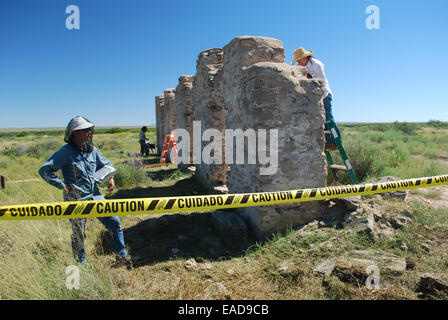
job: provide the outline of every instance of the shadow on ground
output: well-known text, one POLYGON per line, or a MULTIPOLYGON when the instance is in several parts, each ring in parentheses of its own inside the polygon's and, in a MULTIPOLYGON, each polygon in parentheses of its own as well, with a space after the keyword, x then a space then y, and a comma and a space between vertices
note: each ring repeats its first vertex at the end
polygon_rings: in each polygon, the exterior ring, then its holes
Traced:
POLYGON ((130 253, 139 256, 142 260, 142 264, 151 264, 170 260, 176 258, 193 258, 198 262, 206 260, 212 261, 229 259, 243 255, 248 248, 255 243, 255 239, 250 236, 247 231, 231 234, 220 234, 218 230, 215 226, 211 212, 195 212, 187 214, 169 214, 144 220, 134 226, 126 229, 125 234, 128 244, 130 253))
MULTIPOLYGON (((199 184, 193 174, 192 176, 176 181, 172 186, 154 187, 149 186, 144 188, 140 187, 129 189, 121 189, 115 193, 107 197, 109 199, 118 199, 141 198, 161 197, 180 196, 207 194, 207 190, 199 184)), ((174 179, 180 172, 176 169, 167 169, 152 172, 148 172, 149 177, 154 181, 162 181, 169 178, 174 179)))
MULTIPOLYGON (((178 258, 193 258, 198 262, 206 260, 222 260, 243 255, 247 249, 256 242, 255 237, 251 234, 250 229, 244 221, 237 228, 231 227, 224 232, 216 227, 216 221, 213 217, 214 211, 202 212, 183 213, 145 216, 142 221, 131 227, 124 229, 124 235, 130 254, 139 256, 141 260, 137 266, 152 264, 178 258)), ((192 176, 177 181, 172 186, 122 189, 107 198, 111 199, 142 198, 177 196, 200 195, 207 194, 207 190, 192 176)), ((96 246, 97 254, 111 254, 108 232, 104 229, 96 246)), ((180 172, 176 169, 167 169, 148 173, 153 181, 160 180, 165 180, 180 172)), ((220 210, 218 214, 226 214, 227 210, 220 210)))
MULTIPOLYGON (((212 212, 192 212, 194 213, 157 215, 150 217, 124 230, 124 235, 129 253, 140 257, 140 261, 133 267, 138 267, 171 260, 178 258, 186 259, 193 258, 198 262, 224 260, 244 255, 247 249, 256 243, 255 237, 247 230, 231 234, 220 234, 213 221, 212 212)), ((97 242, 96 248, 97 254, 112 254, 108 231, 102 230, 100 238, 97 242)))
MULTIPOLYGON (((239 219, 239 223, 233 225, 224 223, 224 230, 222 222, 217 223, 216 215, 233 215, 235 210, 225 210, 185 213, 179 213, 148 216, 135 225, 125 229, 124 234, 130 254, 138 256, 142 259, 135 267, 167 261, 178 258, 185 259, 193 258, 198 262, 224 260, 244 255, 250 247, 258 242, 247 221, 239 219)), ((180 180, 170 186, 139 188, 120 190, 108 199, 144 198, 195 195, 207 194, 207 190, 195 179, 194 174, 180 180)), ((345 214, 347 210, 337 206, 329 206, 329 202, 323 202, 327 212, 322 220, 328 220, 326 225, 331 225, 345 214)), ((97 253, 102 254, 111 254, 107 231, 104 230, 97 244, 97 253)), ((153 180, 164 180, 179 172, 175 169, 148 172, 153 180)))

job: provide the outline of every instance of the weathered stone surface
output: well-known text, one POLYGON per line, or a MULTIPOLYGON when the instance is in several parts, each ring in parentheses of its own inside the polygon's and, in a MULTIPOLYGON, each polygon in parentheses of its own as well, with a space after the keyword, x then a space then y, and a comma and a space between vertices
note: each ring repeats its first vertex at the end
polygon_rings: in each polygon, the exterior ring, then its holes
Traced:
POLYGON ((349 212, 345 215, 344 216, 343 220, 345 220, 343 221, 347 223, 354 222, 352 221, 356 218, 357 212, 355 211, 351 211, 353 212, 349 212))
POLYGON ((165 115, 164 118, 164 123, 163 127, 164 131, 164 136, 170 134, 171 134, 172 131, 176 129, 176 125, 175 104, 175 88, 164 89, 164 111, 165 115))
POLYGON ((221 138, 222 143, 221 148, 217 147, 209 152, 212 163, 206 163, 202 157, 202 152, 211 142, 211 138, 207 137, 210 140, 202 141, 201 137, 207 129, 210 133, 210 129, 216 130, 215 134, 220 135, 223 139, 225 127, 225 120, 227 113, 227 109, 225 108, 222 88, 223 66, 223 50, 218 48, 203 51, 199 54, 196 66, 196 75, 193 84, 193 99, 195 107, 196 134, 200 136, 194 138, 200 140, 201 150, 195 150, 194 159, 197 168, 196 175, 203 185, 212 193, 215 187, 225 186, 229 168, 225 163, 224 155, 225 143, 221 138))
POLYGON ((314 272, 319 275, 328 276, 326 277, 330 276, 334 269, 336 261, 336 259, 332 257, 326 260, 313 269, 314 272))
POLYGON ((372 237, 375 235, 375 226, 373 214, 369 213, 367 215, 358 217, 357 216, 353 217, 351 222, 347 225, 347 229, 357 233, 364 233, 372 237))
POLYGON ((285 276, 291 275, 294 271, 294 265, 293 261, 289 260, 285 260, 280 263, 277 268, 277 272, 282 275, 285 276))
POLYGON ((245 222, 235 213, 231 211, 225 210, 219 210, 211 214, 213 226, 215 230, 221 237, 226 238, 231 238, 244 239, 247 235, 247 226, 245 222))
MULTIPOLYGON (((176 128, 175 102, 175 88, 164 89, 164 108, 163 139, 164 144, 166 140, 166 135, 170 135, 176 128)), ((170 150, 167 154, 167 161, 171 161, 171 153, 170 150)))
POLYGON ((298 229, 295 233, 296 237, 299 239, 308 237, 314 235, 319 229, 319 221, 315 220, 308 223, 298 227, 298 229))
POLYGON ((361 196, 350 196, 352 197, 338 198, 334 199, 333 201, 334 201, 339 205, 343 206, 344 207, 348 210, 357 210, 360 206, 361 200, 361 196))
POLYGON ((401 215, 395 215, 388 219, 388 220, 392 227, 396 229, 400 229, 404 227, 404 226, 412 221, 412 219, 401 215))
POLYGON ((229 290, 227 289, 223 283, 219 282, 214 282, 208 286, 198 298, 208 300, 229 300, 231 297, 229 290))
POLYGON ((406 259, 389 253, 388 253, 371 250, 356 250, 358 251, 353 251, 352 258, 354 262, 356 258, 357 259, 364 259, 369 262, 371 261, 375 263, 379 268, 385 272, 389 272, 397 274, 403 273, 406 269, 406 259))
POLYGON ((157 152, 160 153, 163 147, 165 130, 164 127, 166 114, 165 116, 164 101, 164 95, 159 95, 155 97, 156 120, 156 125, 157 143, 156 141, 157 148, 157 152))
POLYGON ((196 259, 191 259, 187 260, 184 264, 185 269, 186 269, 190 271, 196 269, 198 265, 196 261, 194 260, 196 259))
POLYGON ((406 260, 398 256, 388 253, 371 250, 356 250, 344 256, 337 258, 334 266, 333 274, 339 277, 343 281, 347 282, 358 281, 365 282, 370 275, 368 267, 371 266, 376 266, 381 274, 398 275, 402 274, 406 269, 406 260))
MULTIPOLYGON (((179 166, 181 170, 185 170, 187 166, 193 164, 193 145, 191 140, 193 136, 194 105, 193 102, 193 86, 194 76, 183 75, 179 79, 179 83, 176 88, 175 97, 175 107, 176 125, 176 129, 184 129, 187 131, 190 138, 189 149, 185 151, 189 151, 189 156, 186 163, 180 162, 179 166)), ((179 159, 181 159, 183 150, 182 148, 178 148, 179 155, 179 159)), ((179 146, 183 141, 177 141, 179 146)), ((178 139, 177 135, 175 139, 178 139)))
MULTIPOLYGON (((218 48, 206 50, 199 54, 192 86, 188 85, 191 95, 183 93, 186 83, 190 83, 191 76, 179 78, 178 88, 165 90, 163 97, 164 121, 160 125, 163 135, 168 134, 177 127, 184 127, 185 116, 194 114, 192 152, 198 178, 212 193, 222 186, 229 193, 241 193, 298 189, 325 186, 327 173, 326 159, 323 151, 325 114, 322 101, 322 80, 305 78, 303 67, 285 64, 285 51, 280 40, 266 37, 242 36, 234 39, 222 49, 218 48), (195 112, 190 112, 185 103, 191 101, 195 112), (242 140, 236 139, 238 129, 242 140), (208 156, 209 163, 204 161, 204 154, 208 156), (178 111, 176 117, 172 117, 174 109, 178 111), (221 145, 212 143, 221 140, 221 145)), ((250 221, 258 238, 264 238, 275 232, 284 231, 289 225, 296 226, 323 217, 326 212, 317 202, 254 207, 240 210, 250 221)), ((350 202, 349 206, 355 207, 356 203, 350 202)))
MULTIPOLYGON (((236 138, 232 147, 227 140, 226 157, 231 149, 233 154, 231 168, 227 176, 227 186, 230 193, 286 190, 325 186, 327 172, 325 155, 322 151, 324 144, 323 126, 324 122, 321 81, 305 78, 299 68, 284 63, 284 49, 280 40, 262 37, 240 37, 234 39, 224 47, 224 91, 225 105, 228 110, 226 121, 226 128, 240 129, 248 135, 252 129, 257 134, 255 142, 246 143, 243 148, 244 164, 236 163, 236 138), (276 138, 278 132, 278 152, 270 151, 273 142, 276 138), (271 155, 269 163, 261 164, 260 155, 271 155), (249 163, 249 156, 258 156, 255 164, 249 163), (260 133, 265 135, 267 143, 260 143, 260 133), (298 164, 307 163, 306 167, 298 164), (262 133, 259 129, 267 130, 262 133)), ((305 223, 323 216, 323 210, 316 202, 287 205, 253 207, 242 210, 252 223, 256 236, 262 238, 278 231, 284 231, 288 225, 297 225, 305 223)))
POLYGON ((420 280, 417 284, 415 288, 415 292, 420 292, 427 295, 440 296, 440 295, 446 298, 448 295, 448 277, 445 275, 426 273, 421 275, 420 280))

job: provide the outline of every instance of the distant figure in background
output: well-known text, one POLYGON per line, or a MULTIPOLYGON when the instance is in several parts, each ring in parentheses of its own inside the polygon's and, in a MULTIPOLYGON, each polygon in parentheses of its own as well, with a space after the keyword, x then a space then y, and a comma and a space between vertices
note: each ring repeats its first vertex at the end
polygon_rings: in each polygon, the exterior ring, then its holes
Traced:
POLYGON ((143 155, 148 156, 149 154, 149 149, 146 143, 146 140, 150 140, 146 137, 147 126, 143 126, 140 131, 139 139, 140 145, 140 154, 143 155))
POLYGON ((155 154, 155 145, 149 142, 147 142, 145 141, 150 139, 146 137, 147 126, 143 126, 141 129, 139 138, 140 146, 141 146, 140 153, 143 155, 148 156, 149 154, 149 150, 151 150, 152 154, 155 154))
MULTIPOLYGON (((67 143, 57 151, 40 167, 39 172, 40 176, 49 184, 63 190, 63 197, 64 201, 72 201, 105 200, 104 196, 102 196, 96 182, 93 177, 94 173, 106 165, 112 165, 92 143, 94 124, 82 116, 78 116, 70 120, 67 126, 64 141, 67 143), (55 173, 61 169, 62 176, 61 180, 55 173)), ((130 256, 127 252, 124 240, 123 232, 120 219, 116 216, 99 217, 98 219, 108 230, 110 234, 110 241, 112 249, 115 253, 117 262, 134 262, 136 258, 130 256)), ((69 219, 72 226, 72 233, 71 242, 74 258, 80 263, 86 265, 86 253, 84 247, 84 242, 86 235, 86 218, 77 218, 75 219, 69 219)), ((108 191, 112 191, 115 187, 114 178, 108 179, 108 191)))
MULTIPOLYGON (((325 73, 325 68, 323 63, 315 58, 312 54, 314 52, 311 50, 307 51, 302 46, 294 51, 294 59, 291 64, 293 65, 297 62, 301 66, 305 67, 308 73, 307 76, 309 78, 315 78, 324 80, 324 86, 323 103, 331 121, 334 123, 337 134, 341 137, 339 129, 334 119, 332 112, 332 93, 327 79, 325 73)), ((326 136, 326 143, 325 150, 337 150, 337 147, 333 138, 331 134, 326 136)), ((326 124, 325 125, 325 130, 329 130, 326 124)))

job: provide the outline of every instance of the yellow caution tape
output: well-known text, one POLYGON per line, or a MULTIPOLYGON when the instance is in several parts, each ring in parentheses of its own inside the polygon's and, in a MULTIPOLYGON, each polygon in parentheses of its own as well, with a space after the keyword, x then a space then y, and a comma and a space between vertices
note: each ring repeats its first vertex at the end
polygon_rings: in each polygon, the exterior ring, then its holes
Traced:
POLYGON ((285 204, 319 200, 390 192, 395 191, 428 187, 448 184, 448 175, 437 176, 395 181, 373 184, 348 185, 342 186, 316 188, 282 191, 236 194, 191 196, 105 200, 77 201, 4 206, 0 206, 0 220, 62 219, 104 217, 108 216, 154 214, 166 213, 199 211, 271 205, 285 204))

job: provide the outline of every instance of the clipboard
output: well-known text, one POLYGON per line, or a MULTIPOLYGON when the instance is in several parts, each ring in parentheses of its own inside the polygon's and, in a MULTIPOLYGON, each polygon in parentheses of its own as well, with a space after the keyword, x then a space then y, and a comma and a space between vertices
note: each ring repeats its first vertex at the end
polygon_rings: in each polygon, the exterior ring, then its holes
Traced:
POLYGON ((106 165, 102 167, 102 168, 95 172, 95 173, 93 176, 93 178, 97 183, 102 184, 106 181, 107 181, 114 176, 117 172, 117 171, 114 167, 106 165))

